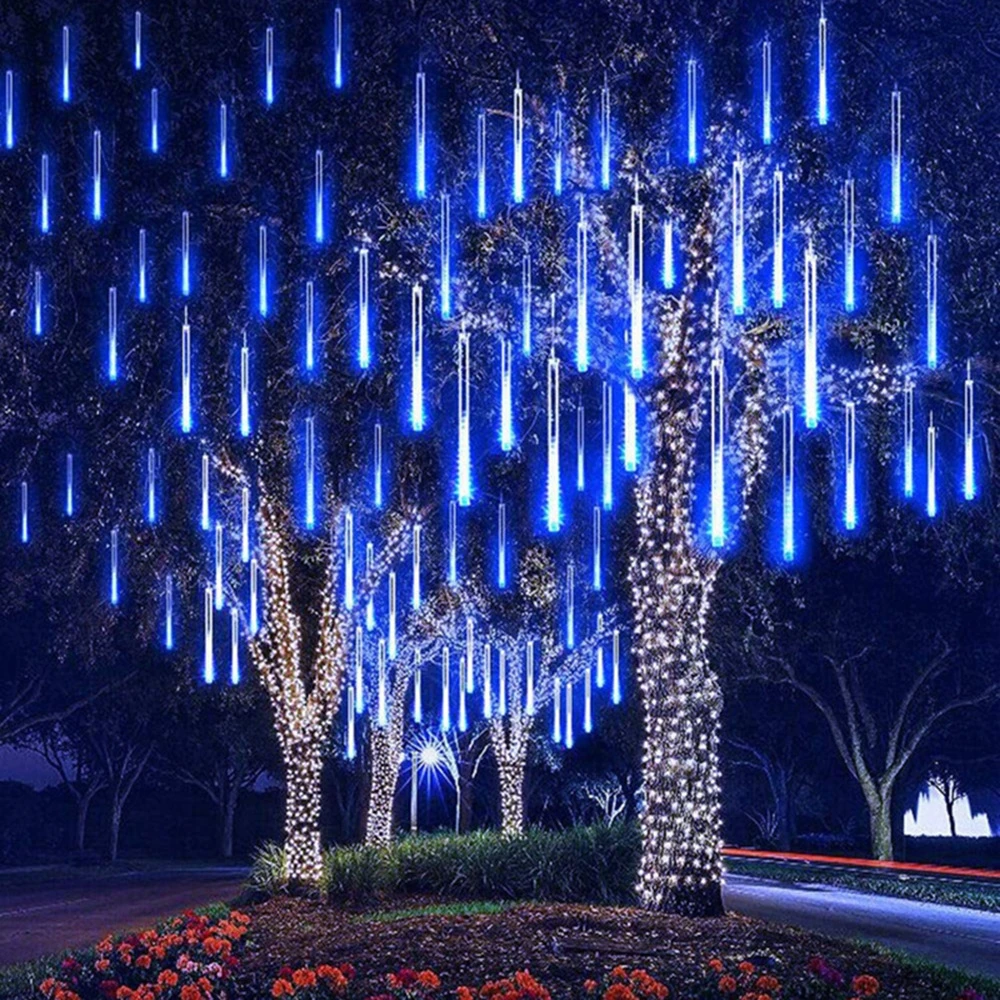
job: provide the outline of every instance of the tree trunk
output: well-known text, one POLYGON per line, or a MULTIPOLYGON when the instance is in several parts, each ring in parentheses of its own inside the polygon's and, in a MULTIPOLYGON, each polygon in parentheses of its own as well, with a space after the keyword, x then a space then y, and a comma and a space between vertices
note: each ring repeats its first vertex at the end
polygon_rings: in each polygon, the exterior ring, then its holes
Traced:
POLYGON ((110 862, 115 863, 118 858, 120 825, 121 819, 122 807, 123 803, 119 800, 117 796, 113 796, 111 806, 110 828, 109 835, 109 858, 110 862))
POLYGON ((513 715, 505 722, 496 718, 490 724, 490 738, 497 767, 500 795, 500 819, 501 831, 504 836, 516 836, 522 833, 524 828, 524 817, 525 781, 528 741, 526 732, 522 733, 518 727, 526 726, 525 720, 513 715))
POLYGON ((788 851, 791 847, 793 836, 793 797, 788 787, 788 783, 783 770, 775 775, 773 786, 777 822, 776 837, 776 848, 781 851, 788 851))
POLYGON ((866 800, 868 805, 870 818, 871 852, 874 858, 878 860, 890 861, 894 859, 892 828, 892 789, 885 790, 873 789, 866 792, 866 800))
POLYGON ((951 835, 953 838, 957 836, 955 813, 955 799, 950 793, 950 788, 944 797, 951 835))
POLYGON ((284 748, 286 796, 285 840, 287 873, 291 886, 314 887, 320 882, 322 871, 320 816, 322 759, 320 747, 309 741, 288 743, 284 748))
POLYGON ((694 576, 690 566, 668 572, 665 587, 676 610, 674 633, 659 656, 639 647, 639 672, 645 722, 643 750, 645 803, 641 824, 643 846, 637 887, 641 901, 648 908, 704 917, 721 913, 721 810, 718 759, 718 732, 722 701, 719 683, 706 658, 704 633, 706 612, 715 576, 694 576))
POLYGON ((235 815, 238 798, 238 785, 223 796, 221 808, 220 851, 222 858, 228 860, 233 857, 234 849, 234 831, 235 815))
POLYGON ((472 821, 473 793, 472 771, 473 765, 471 761, 462 758, 459 762, 459 772, 458 781, 462 792, 459 801, 460 805, 458 813, 458 832, 463 833, 468 832, 471 828, 472 821))
POLYGON ((82 855, 85 850, 86 832, 90 805, 95 792, 91 791, 85 792, 77 799, 76 831, 75 836, 76 850, 78 854, 82 855))
POLYGON ((369 731, 370 761, 370 782, 365 822, 364 841, 367 845, 387 846, 392 840, 395 796, 398 781, 401 740, 394 738, 394 727, 390 726, 383 728, 371 724, 369 731))

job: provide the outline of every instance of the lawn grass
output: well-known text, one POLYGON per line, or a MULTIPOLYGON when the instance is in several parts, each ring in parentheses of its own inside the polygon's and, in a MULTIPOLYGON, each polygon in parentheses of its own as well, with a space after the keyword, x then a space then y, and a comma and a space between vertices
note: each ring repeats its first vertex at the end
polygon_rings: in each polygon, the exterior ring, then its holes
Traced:
POLYGON ((436 903, 399 909, 375 910, 358 915, 354 920, 362 922, 385 923, 425 916, 466 916, 499 913, 515 905, 513 901, 468 901, 470 902, 436 903))
POLYGON ((893 874, 827 867, 801 862, 778 862, 745 858, 725 858, 725 868, 728 873, 792 884, 822 884, 867 893, 1000 913, 1000 885, 943 877, 931 877, 920 874, 893 874))

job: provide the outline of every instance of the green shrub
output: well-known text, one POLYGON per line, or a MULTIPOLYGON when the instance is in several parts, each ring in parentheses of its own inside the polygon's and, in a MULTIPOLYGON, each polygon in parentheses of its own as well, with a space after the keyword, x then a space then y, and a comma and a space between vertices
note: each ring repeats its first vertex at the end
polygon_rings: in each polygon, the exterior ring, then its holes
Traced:
POLYGON ((272 896, 284 890, 287 885, 287 878, 284 846, 271 842, 260 845, 255 851, 251 861, 251 867, 246 886, 249 892, 266 896, 272 896))
MULTIPOLYGON (((522 899, 605 903, 625 903, 633 901, 640 846, 639 830, 633 825, 618 824, 611 826, 574 827, 564 831, 532 829, 517 837, 505 837, 496 831, 479 831, 465 835, 441 834, 406 837, 385 848, 357 846, 330 849, 325 853, 322 889, 330 898, 357 900, 370 896, 391 893, 430 895, 462 899, 522 899)), ((287 888, 283 848, 267 843, 256 852, 247 886, 250 891, 268 896, 287 888)))

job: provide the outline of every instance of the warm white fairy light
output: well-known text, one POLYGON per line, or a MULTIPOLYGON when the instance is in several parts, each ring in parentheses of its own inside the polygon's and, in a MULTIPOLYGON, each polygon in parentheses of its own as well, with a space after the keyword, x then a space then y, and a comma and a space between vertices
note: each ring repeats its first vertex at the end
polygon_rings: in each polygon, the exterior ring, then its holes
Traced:
MULTIPOLYGON (((647 907, 717 913, 721 907, 721 822, 719 800, 718 728, 722 694, 707 658, 706 626, 719 561, 699 542, 695 512, 699 428, 708 423, 710 395, 704 382, 710 373, 714 331, 712 298, 718 287, 713 208, 706 204, 692 228, 685 254, 684 284, 676 304, 662 319, 658 328, 657 383, 650 396, 651 424, 657 427, 636 493, 638 535, 630 567, 636 676, 644 715, 643 771, 646 807, 641 816, 643 848, 636 891, 647 907)), ((740 456, 744 481, 752 479, 765 452, 763 445, 747 452, 744 441, 756 441, 764 424, 756 391, 748 389, 749 401, 731 445, 740 456)), ((622 699, 621 635, 616 628, 612 641, 612 702, 622 699)), ((759 337, 740 330, 737 350, 752 352, 759 337)))
MULTIPOLYGON (((336 573, 339 557, 331 552, 326 584, 322 587, 316 612, 316 643, 307 656, 303 648, 302 615, 294 608, 290 561, 296 545, 285 507, 262 488, 259 496, 257 529, 262 571, 266 585, 266 612, 261 629, 250 641, 250 649, 256 671, 268 692, 284 764, 286 791, 285 843, 287 875, 292 882, 314 886, 320 882, 322 867, 319 815, 323 753, 341 701, 342 687, 347 677, 352 635, 358 648, 363 642, 363 630, 339 600, 336 573)), ((411 537, 409 524, 401 523, 386 535, 382 551, 367 572, 357 595, 365 603, 393 566, 405 553, 411 537)), ((363 707, 364 685, 354 687, 347 703, 355 715, 363 707)))

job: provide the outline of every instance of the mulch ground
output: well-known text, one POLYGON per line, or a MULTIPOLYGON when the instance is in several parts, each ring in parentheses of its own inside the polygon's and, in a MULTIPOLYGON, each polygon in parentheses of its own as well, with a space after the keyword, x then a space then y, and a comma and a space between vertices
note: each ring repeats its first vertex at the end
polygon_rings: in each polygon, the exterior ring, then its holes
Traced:
MULTIPOLYGON (((684 996, 684 984, 701 981, 706 960, 717 955, 729 966, 742 959, 774 959, 787 996, 794 995, 793 984, 808 978, 804 967, 811 957, 820 954, 849 977, 863 972, 878 976, 885 1000, 951 1000, 956 992, 953 982, 946 987, 934 974, 903 967, 865 948, 737 916, 697 920, 635 909, 581 905, 523 904, 493 914, 427 914, 380 921, 365 913, 299 898, 278 897, 250 908, 253 917, 251 942, 241 971, 268 983, 281 966, 347 961, 356 966, 360 996, 384 992, 386 973, 405 966, 434 969, 440 976, 445 991, 461 985, 475 985, 526 967, 559 998, 566 997, 588 977, 598 978, 617 964, 644 968, 669 986, 674 997, 684 996)), ((383 909, 402 910, 429 901, 397 900, 383 909)))

